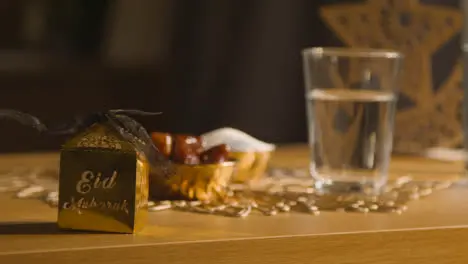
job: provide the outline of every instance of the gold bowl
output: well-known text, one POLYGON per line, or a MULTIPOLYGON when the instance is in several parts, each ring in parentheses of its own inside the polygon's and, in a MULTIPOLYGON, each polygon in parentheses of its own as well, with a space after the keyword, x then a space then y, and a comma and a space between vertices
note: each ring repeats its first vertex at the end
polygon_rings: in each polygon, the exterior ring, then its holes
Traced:
POLYGON ((257 152, 254 151, 250 152, 231 152, 229 157, 237 161, 236 170, 232 177, 231 182, 236 183, 241 183, 254 182, 259 180, 263 178, 265 174, 266 169, 271 156, 272 151, 262 152, 257 152))
POLYGON ((180 199, 189 200, 212 201, 225 199, 227 195, 227 191, 226 189, 230 181, 237 163, 230 160, 222 163, 214 164, 187 165, 183 164, 174 164, 174 174, 166 180, 159 180, 152 177, 152 182, 150 183, 151 197, 160 200, 175 200, 180 199))

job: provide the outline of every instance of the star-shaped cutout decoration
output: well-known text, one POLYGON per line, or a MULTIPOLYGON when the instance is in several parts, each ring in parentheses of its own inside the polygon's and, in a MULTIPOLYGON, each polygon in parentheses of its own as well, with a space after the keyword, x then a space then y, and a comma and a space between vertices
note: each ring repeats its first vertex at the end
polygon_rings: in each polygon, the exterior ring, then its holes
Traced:
POLYGON ((463 18, 461 12, 455 8, 438 5, 425 5, 416 0, 369 0, 362 3, 354 4, 340 4, 324 6, 321 10, 321 16, 326 23, 345 45, 350 47, 367 48, 381 48, 398 50, 405 54, 403 85, 401 89, 401 98, 410 103, 399 109, 396 119, 395 149, 403 151, 419 151, 430 146, 455 146, 461 142, 461 136, 460 103, 462 99, 462 92, 458 85, 461 80, 461 66, 455 66, 449 76, 445 76, 445 82, 439 87, 433 87, 432 58, 435 52, 445 45, 461 31, 463 18))

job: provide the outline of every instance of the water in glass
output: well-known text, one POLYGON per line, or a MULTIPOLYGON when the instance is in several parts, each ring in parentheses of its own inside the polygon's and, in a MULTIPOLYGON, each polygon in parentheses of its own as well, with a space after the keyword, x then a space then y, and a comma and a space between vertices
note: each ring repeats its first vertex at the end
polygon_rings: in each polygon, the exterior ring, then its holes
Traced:
POLYGON ((308 116, 310 153, 311 155, 310 172, 320 185, 332 185, 338 189, 362 191, 362 187, 368 186, 371 190, 378 190, 386 181, 392 145, 394 114, 396 103, 396 96, 391 92, 338 88, 324 89, 316 88, 306 93, 308 116))

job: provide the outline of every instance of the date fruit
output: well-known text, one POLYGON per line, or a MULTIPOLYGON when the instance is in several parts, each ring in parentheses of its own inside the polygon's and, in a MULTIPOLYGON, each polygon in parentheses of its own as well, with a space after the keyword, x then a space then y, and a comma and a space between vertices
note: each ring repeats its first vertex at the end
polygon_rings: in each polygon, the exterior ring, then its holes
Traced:
POLYGON ((218 145, 208 149, 204 149, 204 145, 201 137, 187 134, 173 134, 161 132, 152 132, 151 135, 152 141, 161 153, 174 162, 180 164, 192 165, 205 164, 216 164, 224 162, 228 160, 230 148, 225 144, 218 145))
POLYGON ((173 141, 172 135, 168 133, 156 132, 152 132, 151 135, 152 140, 158 150, 165 156, 169 158, 171 156, 173 141))
POLYGON ((200 160, 202 164, 213 164, 220 163, 224 162, 228 160, 229 153, 229 149, 227 145, 226 144, 222 144, 213 147, 203 152, 200 156, 200 160))
POLYGON ((191 135, 176 135, 172 137, 174 139, 172 155, 172 160, 178 163, 181 163, 191 165, 200 164, 199 154, 203 151, 203 145, 200 137, 195 136, 191 135))

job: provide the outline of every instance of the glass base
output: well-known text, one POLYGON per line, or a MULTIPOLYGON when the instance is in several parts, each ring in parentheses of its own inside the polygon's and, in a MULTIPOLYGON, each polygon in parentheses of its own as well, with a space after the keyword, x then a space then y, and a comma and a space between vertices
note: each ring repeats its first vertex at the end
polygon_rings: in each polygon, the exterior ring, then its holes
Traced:
POLYGON ((379 188, 370 183, 350 182, 343 182, 335 181, 330 183, 319 181, 315 181, 315 187, 316 191, 325 194, 357 194, 376 195, 379 193, 381 188, 379 188))
POLYGON ((460 187, 467 187, 468 189, 468 178, 464 177, 462 178, 457 181, 453 183, 453 186, 460 187))
POLYGON ((453 182, 452 186, 455 187, 457 187, 468 188, 468 163, 465 167, 464 171, 462 172, 460 177, 457 181, 453 182))

